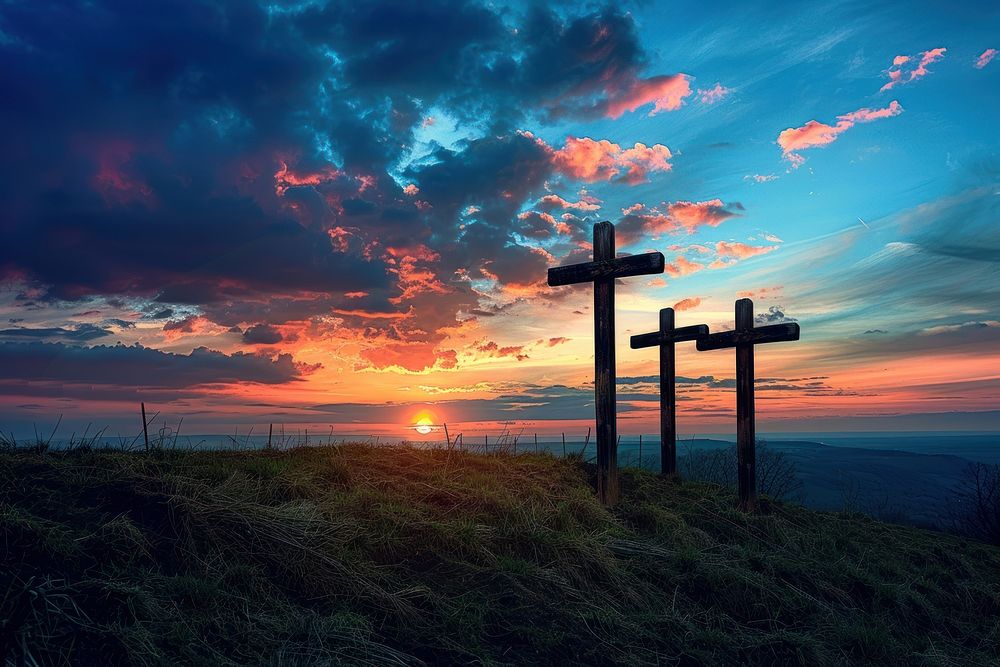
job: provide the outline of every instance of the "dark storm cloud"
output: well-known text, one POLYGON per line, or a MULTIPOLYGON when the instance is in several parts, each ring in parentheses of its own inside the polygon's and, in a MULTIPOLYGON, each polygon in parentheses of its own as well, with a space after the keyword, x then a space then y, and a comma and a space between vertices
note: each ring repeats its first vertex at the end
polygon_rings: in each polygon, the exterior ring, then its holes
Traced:
POLYGON ((265 324, 259 324, 251 327, 243 332, 243 341, 249 344, 275 344, 283 340, 282 334, 275 327, 265 324))
POLYGON ((238 352, 229 355, 201 347, 186 355, 167 353, 137 345, 98 346, 87 348, 54 343, 16 343, 2 342, 0 346, 0 380, 18 382, 11 391, 15 393, 30 393, 32 382, 44 382, 93 385, 98 378, 100 384, 123 388, 147 387, 176 389, 215 384, 247 382, 266 384, 280 384, 298 379, 310 370, 294 362, 291 355, 283 354, 274 357, 238 352))
POLYGON ((550 10, 537 5, 523 28, 523 37, 528 45, 523 63, 521 86, 543 100, 554 115, 599 115, 606 111, 606 101, 603 97, 610 85, 625 87, 636 79, 639 68, 644 64, 645 57, 630 16, 609 9, 601 13, 576 17, 566 23, 550 10))
POLYGON ((519 239, 517 214, 525 201, 536 196, 552 173, 551 149, 518 130, 524 120, 603 113, 610 87, 634 84, 646 62, 630 15, 615 10, 570 12, 566 17, 539 6, 522 14, 483 2, 260 4, 242 0, 90 1, 0 4, 0 87, 4 92, 5 159, 0 164, 3 240, 0 244, 0 279, 27 281, 43 289, 21 306, 91 297, 144 297, 159 304, 139 306, 152 320, 196 313, 226 327, 256 323, 272 325, 352 308, 415 313, 409 330, 389 319, 369 323, 401 339, 425 337, 477 306, 477 296, 464 284, 430 294, 404 293, 401 274, 383 250, 425 244, 441 256, 434 269, 443 282, 460 271, 477 276, 483 267, 502 284, 525 286, 543 277, 548 258, 519 239), (394 173, 424 115, 436 104, 484 128, 484 137, 433 151, 401 174, 419 186, 419 197, 405 197, 394 173), (366 292, 363 303, 345 301, 345 292, 366 292), (472 204, 480 210, 467 220, 462 212, 472 204))
POLYGON ((113 331, 91 324, 81 324, 71 328, 56 327, 38 328, 19 327, 17 328, 0 330, 0 339, 23 340, 27 339, 40 340, 63 340, 82 343, 113 335, 113 331))
POLYGON ((269 22, 263 10, 249 3, 149 3, 106 2, 2 7, 4 29, 20 39, 0 49, 0 83, 7 93, 0 115, 11 132, 1 189, 10 219, 0 251, 0 271, 26 274, 50 287, 50 295, 67 299, 90 294, 160 295, 163 301, 203 304, 274 292, 340 289, 384 285, 387 277, 379 263, 333 251, 325 229, 303 227, 282 209, 274 194, 275 155, 283 151, 312 154, 313 134, 298 114, 318 114, 314 85, 327 68, 318 54, 294 47, 295 33, 269 22), (45 180, 25 176, 45 173, 45 180))

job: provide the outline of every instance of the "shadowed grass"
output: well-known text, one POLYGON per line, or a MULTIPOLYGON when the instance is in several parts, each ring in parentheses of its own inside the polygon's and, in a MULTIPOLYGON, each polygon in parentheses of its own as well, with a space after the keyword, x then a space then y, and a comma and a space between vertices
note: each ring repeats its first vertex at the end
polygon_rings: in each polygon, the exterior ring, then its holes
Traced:
POLYGON ((0 651, 45 663, 228 664, 417 664, 424 662, 548 663, 552 662, 758 664, 988 664, 1000 650, 1000 550, 943 535, 885 524, 860 516, 820 513, 765 501, 758 516, 736 512, 730 492, 709 485, 664 481, 645 471, 625 471, 622 504, 610 513, 594 500, 585 465, 544 455, 486 456, 453 451, 347 445, 264 452, 158 452, 152 456, 115 452, 0 452, 0 534, 7 556, 0 563, 0 651))

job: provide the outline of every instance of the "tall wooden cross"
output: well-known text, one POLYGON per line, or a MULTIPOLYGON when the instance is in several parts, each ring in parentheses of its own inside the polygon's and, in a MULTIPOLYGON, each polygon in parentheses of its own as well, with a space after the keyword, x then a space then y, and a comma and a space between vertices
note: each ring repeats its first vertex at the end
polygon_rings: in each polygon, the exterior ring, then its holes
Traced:
POLYGON ((663 273, 665 264, 664 256, 658 252, 616 258, 614 227, 609 221, 594 224, 593 233, 593 261, 548 269, 548 285, 555 286, 589 282, 594 282, 595 378, 595 397, 597 448, 597 493, 601 502, 607 505, 614 504, 618 496, 616 410, 616 387, 614 317, 614 284, 616 279, 632 276, 663 273))
POLYGON ((661 474, 668 475, 676 473, 676 407, 675 384, 675 342, 696 340, 709 334, 708 326, 704 324, 675 328, 674 308, 665 308, 660 310, 659 331, 631 336, 630 347, 636 349, 659 346, 660 364, 660 419, 661 441, 661 474))
POLYGON ((715 333, 697 340, 697 350, 702 351, 736 347, 737 454, 739 503, 742 509, 749 511, 755 508, 756 500, 754 385, 754 345, 766 343, 798 340, 800 335, 799 325, 795 323, 784 323, 754 328, 753 302, 746 298, 735 301, 735 330, 715 333))

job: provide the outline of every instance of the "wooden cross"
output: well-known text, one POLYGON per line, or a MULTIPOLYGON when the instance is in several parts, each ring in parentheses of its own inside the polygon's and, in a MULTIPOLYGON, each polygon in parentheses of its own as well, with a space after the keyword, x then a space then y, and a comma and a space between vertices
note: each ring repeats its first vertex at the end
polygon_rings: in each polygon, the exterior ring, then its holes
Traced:
POLYGON ((616 421, 616 383, 614 335, 614 283, 616 279, 632 276, 663 273, 665 264, 664 256, 658 252, 616 258, 614 225, 606 221, 593 225, 593 261, 548 269, 548 285, 557 286, 588 282, 594 282, 595 378, 595 401, 597 436, 597 494, 602 503, 609 505, 617 502, 618 492, 616 421))
POLYGON ((636 349, 659 346, 660 364, 661 473, 667 475, 676 474, 676 407, 675 384, 675 342, 695 340, 708 335, 709 331, 707 325, 697 325, 675 328, 674 310, 670 308, 660 309, 659 331, 631 336, 630 347, 636 349))
POLYGON ((753 302, 746 298, 735 301, 735 330, 710 334, 697 340, 697 350, 702 351, 736 347, 737 454, 738 466, 738 490, 740 506, 747 511, 753 510, 756 504, 754 387, 754 345, 766 343, 798 340, 800 335, 799 325, 795 323, 784 323, 754 328, 753 302))

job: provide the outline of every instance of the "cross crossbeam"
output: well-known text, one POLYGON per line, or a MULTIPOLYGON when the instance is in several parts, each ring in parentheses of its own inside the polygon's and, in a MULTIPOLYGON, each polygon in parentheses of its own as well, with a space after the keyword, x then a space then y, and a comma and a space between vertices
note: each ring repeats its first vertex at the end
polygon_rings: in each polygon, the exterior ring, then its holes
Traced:
POLYGON ((756 497, 754 387, 754 346, 758 344, 798 340, 800 335, 799 325, 795 323, 785 323, 760 327, 754 327, 753 302, 745 298, 735 302, 735 330, 715 333, 698 339, 696 346, 699 351, 736 348, 737 453, 738 465, 738 489, 740 505, 744 510, 753 510, 756 504, 756 497))
POLYGON ((675 317, 673 308, 664 308, 659 311, 659 331, 631 336, 630 347, 636 349, 659 346, 660 362, 660 415, 661 437, 661 473, 667 475, 676 474, 676 404, 675 381, 675 343, 700 339, 709 333, 707 325, 697 325, 675 328, 675 317))
POLYGON ((616 381, 614 335, 614 284, 616 279, 631 276, 663 273, 665 265, 664 256, 659 252, 616 258, 614 225, 607 220, 593 225, 593 261, 572 265, 550 268, 548 272, 548 285, 557 286, 589 282, 594 282, 595 382, 595 400, 597 447, 597 493, 601 502, 607 505, 615 504, 618 497, 616 406, 616 381))
POLYGON ((663 255, 657 252, 628 256, 605 261, 596 261, 552 268, 548 272, 548 285, 553 286, 559 286, 585 282, 590 282, 600 279, 614 279, 647 274, 662 273, 665 267, 665 260, 663 255))

